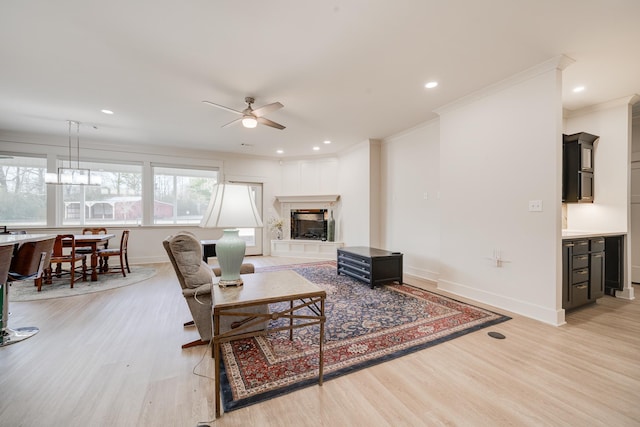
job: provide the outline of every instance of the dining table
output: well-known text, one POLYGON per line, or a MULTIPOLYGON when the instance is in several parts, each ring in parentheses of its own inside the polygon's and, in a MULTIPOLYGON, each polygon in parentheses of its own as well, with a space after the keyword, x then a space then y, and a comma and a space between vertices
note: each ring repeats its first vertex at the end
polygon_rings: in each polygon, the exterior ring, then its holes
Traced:
MULTIPOLYGON (((91 247, 91 281, 98 281, 98 247, 108 243, 109 240, 115 237, 115 234, 74 234, 75 246, 78 247, 91 247)), ((70 247, 72 239, 68 238, 69 239, 63 239, 63 246, 70 247)))

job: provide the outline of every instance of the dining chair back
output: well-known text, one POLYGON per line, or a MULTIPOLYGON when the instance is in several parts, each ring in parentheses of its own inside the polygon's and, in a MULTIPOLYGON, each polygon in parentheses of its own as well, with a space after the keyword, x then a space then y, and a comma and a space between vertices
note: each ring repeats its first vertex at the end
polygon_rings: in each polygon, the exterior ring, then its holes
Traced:
POLYGON ((20 244, 12 259, 9 274, 9 280, 19 280, 34 279, 35 286, 41 287, 44 271, 49 265, 51 255, 55 238, 51 238, 32 242, 27 242, 20 244))
MULTIPOLYGON (((76 271, 82 274, 82 280, 86 282, 87 274, 86 254, 78 253, 76 249, 75 238, 74 234, 63 234, 56 237, 54 244, 49 268, 46 271, 46 283, 51 283, 53 275, 60 277, 64 274, 70 275, 70 288, 74 287, 76 271), (66 263, 69 263, 69 268, 65 270, 61 266, 66 263), (67 244, 63 243, 63 239, 67 240, 67 244), (56 265, 55 272, 53 270, 54 263, 56 265), (69 251, 64 251, 66 247, 69 251), (80 262, 79 266, 76 264, 80 262)), ((42 290, 39 286, 38 291, 42 290)))
POLYGON ((103 273, 109 272, 110 267, 107 260, 111 257, 119 257, 120 265, 120 270, 125 278, 127 272, 131 273, 128 260, 128 241, 130 230, 123 230, 121 238, 120 247, 118 248, 111 248, 99 249, 97 253, 100 259, 100 263, 103 267, 103 273))
MULTIPOLYGON (((108 234, 107 228, 103 227, 88 227, 82 229, 82 234, 108 234)), ((78 247, 76 250, 77 253, 90 254, 92 253, 92 248, 88 247, 78 247)), ((98 247, 104 248, 108 248, 108 240, 103 241, 105 242, 98 243, 98 247)))

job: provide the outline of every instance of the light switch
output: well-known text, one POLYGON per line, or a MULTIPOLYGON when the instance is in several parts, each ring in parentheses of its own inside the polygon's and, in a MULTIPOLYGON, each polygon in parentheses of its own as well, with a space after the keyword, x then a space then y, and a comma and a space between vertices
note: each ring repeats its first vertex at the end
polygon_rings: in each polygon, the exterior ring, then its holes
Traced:
POLYGON ((531 212, 541 212, 543 211, 542 200, 530 200, 529 202, 529 206, 528 210, 531 212))

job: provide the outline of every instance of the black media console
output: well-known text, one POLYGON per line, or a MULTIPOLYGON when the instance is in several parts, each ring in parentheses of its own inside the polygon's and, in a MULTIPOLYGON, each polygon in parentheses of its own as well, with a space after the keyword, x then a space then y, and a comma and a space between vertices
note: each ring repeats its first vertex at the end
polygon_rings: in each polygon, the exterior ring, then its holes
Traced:
POLYGON ((389 251, 367 247, 345 247, 337 249, 337 275, 344 274, 366 283, 372 288, 383 283, 396 281, 401 284, 403 281, 403 257, 402 253, 389 251))

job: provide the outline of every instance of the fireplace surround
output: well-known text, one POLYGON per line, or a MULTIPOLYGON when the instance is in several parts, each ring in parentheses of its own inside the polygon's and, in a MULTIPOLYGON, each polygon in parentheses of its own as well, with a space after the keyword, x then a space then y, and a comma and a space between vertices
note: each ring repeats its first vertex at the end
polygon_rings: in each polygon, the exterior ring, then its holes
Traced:
POLYGON ((275 196, 278 204, 274 205, 280 218, 284 219, 283 238, 271 240, 271 256, 287 256, 326 259, 336 259, 337 249, 344 246, 340 239, 340 195, 297 195, 295 196, 275 196), (336 221, 335 242, 327 242, 327 232, 328 220, 332 212, 336 221), (294 212, 301 215, 314 214, 314 217, 302 216, 301 221, 307 221, 296 226, 292 218, 294 212), (318 220, 322 216, 322 223, 318 220))

